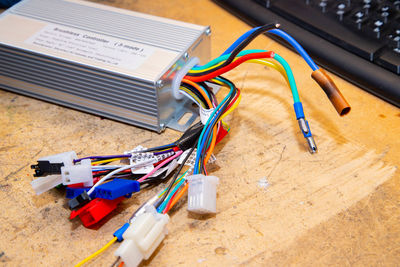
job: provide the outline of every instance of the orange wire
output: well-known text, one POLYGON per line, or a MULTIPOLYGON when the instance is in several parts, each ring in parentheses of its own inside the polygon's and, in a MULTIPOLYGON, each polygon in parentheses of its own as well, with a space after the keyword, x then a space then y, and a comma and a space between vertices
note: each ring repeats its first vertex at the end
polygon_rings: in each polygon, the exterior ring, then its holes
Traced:
POLYGON ((211 102, 208 96, 207 95, 198 84, 187 79, 183 79, 182 82, 186 83, 193 86, 194 87, 200 92, 206 101, 209 107, 213 107, 211 102))
POLYGON ((164 212, 164 214, 168 212, 179 200, 184 194, 187 191, 188 187, 188 183, 186 183, 184 187, 183 187, 172 201, 170 206, 168 210, 164 212))

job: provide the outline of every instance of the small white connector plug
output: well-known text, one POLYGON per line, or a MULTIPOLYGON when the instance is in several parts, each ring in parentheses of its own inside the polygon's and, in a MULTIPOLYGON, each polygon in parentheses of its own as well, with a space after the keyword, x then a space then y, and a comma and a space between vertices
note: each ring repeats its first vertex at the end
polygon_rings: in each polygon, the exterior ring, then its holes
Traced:
POLYGON ((81 183, 85 183, 84 184, 85 187, 89 187, 93 185, 93 180, 92 169, 91 160, 89 159, 85 159, 80 162, 80 164, 69 166, 65 166, 61 167, 61 171, 62 183, 65 185, 81 183))
POLYGON ((219 181, 218 177, 212 176, 205 176, 201 174, 189 176, 188 175, 187 180, 189 184, 188 193, 188 210, 195 213, 203 214, 212 213, 216 213, 216 188, 219 181))
POLYGON ((153 205, 146 205, 144 213, 138 215, 123 235, 124 240, 118 249, 116 250, 115 255, 121 257, 124 264, 128 267, 133 267, 138 266, 143 259, 147 260, 153 253, 165 237, 167 233, 166 225, 169 221, 169 216, 166 214, 162 214, 158 213, 153 205))
POLYGON ((66 166, 70 166, 74 164, 73 161, 73 160, 77 159, 77 156, 75 151, 68 151, 70 152, 65 152, 53 155, 40 158, 38 161, 48 161, 51 163, 63 163, 65 167, 66 166))
POLYGON ((62 180, 60 175, 48 175, 50 176, 40 177, 38 178, 32 181, 31 180, 31 185, 37 195, 39 195, 53 188, 62 183, 62 180))
POLYGON ((31 182, 31 185, 37 195, 39 195, 53 188, 62 183, 61 172, 60 170, 61 166, 74 166, 73 160, 78 158, 74 151, 66 152, 54 155, 43 157, 38 160, 38 164, 30 166, 35 170, 35 177, 39 177, 31 182))

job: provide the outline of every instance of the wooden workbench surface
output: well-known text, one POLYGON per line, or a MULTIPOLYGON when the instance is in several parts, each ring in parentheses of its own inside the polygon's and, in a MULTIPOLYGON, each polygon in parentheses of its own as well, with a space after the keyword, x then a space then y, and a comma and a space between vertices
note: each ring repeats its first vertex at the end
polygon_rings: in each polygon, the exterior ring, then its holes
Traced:
MULTIPOLYGON (((319 149, 316 155, 309 154, 294 117, 291 96, 283 78, 274 70, 251 64, 243 65, 226 75, 242 89, 243 97, 241 104, 227 119, 232 131, 216 149, 217 162, 208 169, 220 179, 217 202, 218 213, 214 216, 196 216, 188 213, 184 200, 171 214, 168 236, 150 260, 143 264, 154 266, 290 265, 399 265, 400 259, 400 173, 397 169, 400 163, 400 110, 333 75, 335 81, 352 106, 352 111, 347 117, 340 118, 323 93, 310 77, 310 69, 298 55, 262 35, 249 47, 273 50, 285 58, 292 66, 307 116, 319 149), (263 179, 268 181, 269 187, 259 186, 263 179)), ((56 190, 36 196, 31 188, 32 172, 29 167, 39 157, 72 150, 80 155, 109 154, 122 152, 141 144, 148 146, 164 144, 177 138, 181 134, 168 129, 162 135, 139 128, 0 90, 0 231, 0 266, 72 266, 102 246, 112 238, 112 233, 125 222, 141 203, 159 189, 145 191, 126 201, 97 229, 85 229, 78 220, 70 221, 63 190, 56 190)), ((210 25, 212 29, 212 57, 217 56, 239 36, 251 27, 211 2, 175 0, 166 1, 124 0, 95 1, 96 2, 203 25, 210 25)), ((119 245, 115 244, 105 253, 90 263, 94 266, 109 266, 115 259, 113 253, 119 245)), ((220 96, 227 92, 222 89, 220 96)))

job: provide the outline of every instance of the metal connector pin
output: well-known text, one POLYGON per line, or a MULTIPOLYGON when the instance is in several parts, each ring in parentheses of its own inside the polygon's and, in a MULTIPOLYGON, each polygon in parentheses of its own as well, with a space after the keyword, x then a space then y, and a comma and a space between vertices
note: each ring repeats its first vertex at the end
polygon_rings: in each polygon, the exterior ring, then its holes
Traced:
POLYGON ((299 118, 298 121, 299 127, 303 134, 304 138, 306 138, 309 148, 310 153, 312 154, 317 152, 317 146, 312 136, 310 128, 307 121, 303 118, 299 118))
POLYGON ((300 118, 299 120, 298 118, 298 122, 300 129, 303 133, 304 134, 308 134, 310 132, 307 122, 306 124, 306 120, 304 118, 300 118))
POLYGON ((312 136, 308 137, 306 137, 308 144, 310 153, 313 154, 317 152, 318 150, 315 142, 312 136))

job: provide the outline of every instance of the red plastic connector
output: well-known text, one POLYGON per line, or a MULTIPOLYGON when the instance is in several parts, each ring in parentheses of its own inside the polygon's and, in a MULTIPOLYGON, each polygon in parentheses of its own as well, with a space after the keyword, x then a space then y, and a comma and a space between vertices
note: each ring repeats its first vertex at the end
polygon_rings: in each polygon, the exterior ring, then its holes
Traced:
POLYGON ((219 129, 218 134, 217 132, 216 144, 217 144, 228 134, 228 130, 223 127, 225 126, 221 126, 219 129))
POLYGON ((112 200, 95 198, 86 205, 80 209, 76 211, 71 211, 70 219, 74 219, 77 215, 79 217, 85 227, 89 227, 97 223, 116 208, 119 203, 126 197, 123 196, 112 200))

